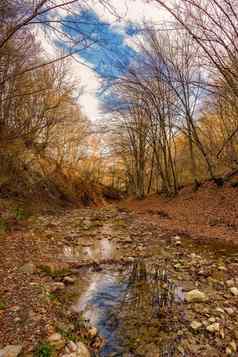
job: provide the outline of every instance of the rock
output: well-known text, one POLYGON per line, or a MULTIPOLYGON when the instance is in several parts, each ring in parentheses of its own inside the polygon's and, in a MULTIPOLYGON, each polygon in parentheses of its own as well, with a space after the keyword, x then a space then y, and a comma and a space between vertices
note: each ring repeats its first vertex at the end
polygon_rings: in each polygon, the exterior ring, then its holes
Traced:
POLYGON ((75 278, 68 276, 64 278, 64 282, 68 284, 74 284, 76 280, 75 278))
POLYGON ((0 350, 0 357, 16 357, 20 355, 18 354, 20 354, 22 350, 22 346, 20 345, 9 345, 4 348, 5 349, 0 350))
POLYGON ((33 263, 29 262, 25 264, 18 270, 21 272, 25 274, 34 274, 36 270, 36 266, 33 263))
POLYGON ((185 300, 188 302, 206 302, 208 299, 206 295, 204 293, 197 289, 189 291, 185 295, 185 300))
POLYGON ((62 335, 58 333, 55 333, 53 334, 48 337, 48 341, 50 342, 54 342, 62 340, 62 335))
POLYGON ((60 282, 56 282, 54 283, 50 286, 50 290, 51 292, 55 292, 57 290, 63 290, 65 287, 64 283, 60 282))
POLYGON ((225 312, 229 315, 233 315, 234 314, 234 310, 233 309, 228 307, 229 308, 225 308, 225 312))
POLYGON ((218 266, 218 270, 221 271, 225 271, 228 269, 226 267, 221 265, 222 266, 218 266))
POLYGON ((196 331, 200 328, 201 328, 202 325, 203 324, 198 321, 195 321, 194 319, 190 325, 192 329, 196 331))
POLYGON ((231 287, 230 290, 231 292, 234 296, 238 296, 238 289, 235 287, 231 287))
POLYGON ((175 236, 174 238, 176 246, 177 245, 181 245, 181 238, 179 236, 175 236))
MULTIPOLYGON (((218 307, 214 310, 217 312, 221 314, 224 314, 226 312, 221 308, 218 307)), ((226 310, 226 309, 225 308, 225 310, 226 310)))
POLYGON ((214 323, 212 324, 207 326, 206 330, 207 328, 207 332, 208 331, 212 333, 218 332, 220 329, 220 324, 218 323, 214 323))
POLYGON ((223 329, 220 330, 220 335, 223 340, 225 338, 225 334, 223 329))
POLYGON ((128 263, 129 262, 134 262, 135 260, 135 258, 130 256, 127 258, 128 263))
POLYGON ((227 356, 232 355, 232 352, 230 348, 228 346, 226 349, 226 355, 229 355, 227 356))
POLYGON ((232 343, 231 341, 229 345, 231 349, 235 352, 237 352, 237 346, 235 342, 236 341, 232 341, 232 343))
POLYGON ((89 334, 91 338, 93 338, 97 335, 98 331, 97 333, 97 328, 93 327, 91 327, 88 331, 89 334))
POLYGON ((48 340, 51 345, 57 350, 61 350, 65 345, 65 341, 61 334, 57 333, 55 333, 50 336, 49 336, 48 340))
POLYGON ((70 352, 76 352, 77 348, 77 344, 72 341, 70 341, 67 346, 70 352))
POLYGON ((227 280, 226 283, 228 287, 231 287, 235 285, 235 283, 233 279, 229 279, 231 280, 227 280))
POLYGON ((78 357, 90 357, 90 353, 88 349, 85 344, 81 342, 77 342, 77 346, 76 355, 78 357))

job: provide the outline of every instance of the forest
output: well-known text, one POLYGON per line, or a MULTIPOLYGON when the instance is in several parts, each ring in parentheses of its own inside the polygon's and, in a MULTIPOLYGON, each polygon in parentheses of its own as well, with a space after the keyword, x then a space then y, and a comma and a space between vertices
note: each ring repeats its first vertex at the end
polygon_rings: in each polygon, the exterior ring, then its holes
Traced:
POLYGON ((162 357, 190 357, 237 356, 238 350, 238 132, 238 3, 233 0, 83 0, 0 0, 0 308, 0 357, 162 357))

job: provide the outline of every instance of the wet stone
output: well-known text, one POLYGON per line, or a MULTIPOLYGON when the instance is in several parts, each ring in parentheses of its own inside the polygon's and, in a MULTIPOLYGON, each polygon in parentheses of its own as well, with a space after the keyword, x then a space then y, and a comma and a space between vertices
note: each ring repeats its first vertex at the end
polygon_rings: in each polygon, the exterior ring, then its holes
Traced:
POLYGON ((202 327, 202 323, 201 323, 198 321, 192 321, 192 323, 190 325, 192 329, 196 331, 200 329, 202 327))
POLYGON ((185 296, 186 301, 190 303, 191 301, 191 303, 196 302, 206 302, 208 300, 206 295, 204 295, 206 294, 197 289, 193 289, 195 290, 192 290, 186 293, 185 296))
POLYGON ((230 289, 231 293, 235 296, 238 296, 238 288, 234 287, 231 287, 230 289))
POLYGON ((206 330, 207 328, 207 332, 208 331, 211 333, 219 332, 220 328, 220 327, 219 323, 214 323, 212 324, 207 326, 206 330))
POLYGON ((0 357, 15 357, 19 356, 22 350, 22 346, 20 345, 9 345, 4 348, 0 350, 0 357))
POLYGON ((56 282, 52 284, 51 283, 50 290, 52 292, 56 292, 58 290, 63 290, 65 287, 64 283, 60 282, 56 282))

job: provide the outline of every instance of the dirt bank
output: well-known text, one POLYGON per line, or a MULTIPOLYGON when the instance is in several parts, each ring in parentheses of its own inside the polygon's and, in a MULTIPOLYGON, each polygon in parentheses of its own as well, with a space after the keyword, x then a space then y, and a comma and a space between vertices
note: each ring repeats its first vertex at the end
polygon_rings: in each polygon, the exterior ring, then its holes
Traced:
POLYGON ((175 233, 188 235, 196 239, 200 239, 213 240, 217 239, 227 243, 238 244, 238 189, 230 187, 217 188, 212 185, 207 185, 207 187, 200 188, 197 192, 193 192, 188 188, 181 190, 177 197, 173 198, 162 198, 157 195, 154 195, 144 200, 131 199, 126 201, 121 204, 122 207, 126 207, 134 211, 144 219, 158 224, 161 228, 175 233))

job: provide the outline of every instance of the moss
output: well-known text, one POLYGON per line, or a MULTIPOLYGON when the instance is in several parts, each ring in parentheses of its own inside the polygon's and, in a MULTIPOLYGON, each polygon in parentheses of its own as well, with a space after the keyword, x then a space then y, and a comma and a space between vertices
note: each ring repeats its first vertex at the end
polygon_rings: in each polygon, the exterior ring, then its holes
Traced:
POLYGON ((54 351, 53 347, 51 346, 46 342, 42 343, 40 343, 37 348, 34 354, 34 357, 53 357, 54 351))
POLYGON ((58 328, 57 330, 66 340, 70 341, 77 342, 77 336, 73 329, 66 330, 61 328, 58 328))
POLYGON ((0 300, 0 310, 2 310, 6 309, 6 304, 4 302, 0 300))
POLYGON ((20 221, 28 219, 30 216, 29 212, 28 212, 24 209, 20 207, 17 207, 13 209, 13 213, 17 221, 20 221))
POLYGON ((8 229, 8 224, 5 219, 4 220, 1 216, 0 218, 0 234, 4 234, 8 229))
POLYGON ((40 265, 39 267, 42 272, 51 277, 54 279, 55 278, 62 278, 69 275, 70 273, 70 269, 66 268, 58 269, 56 269, 49 265, 40 265))

